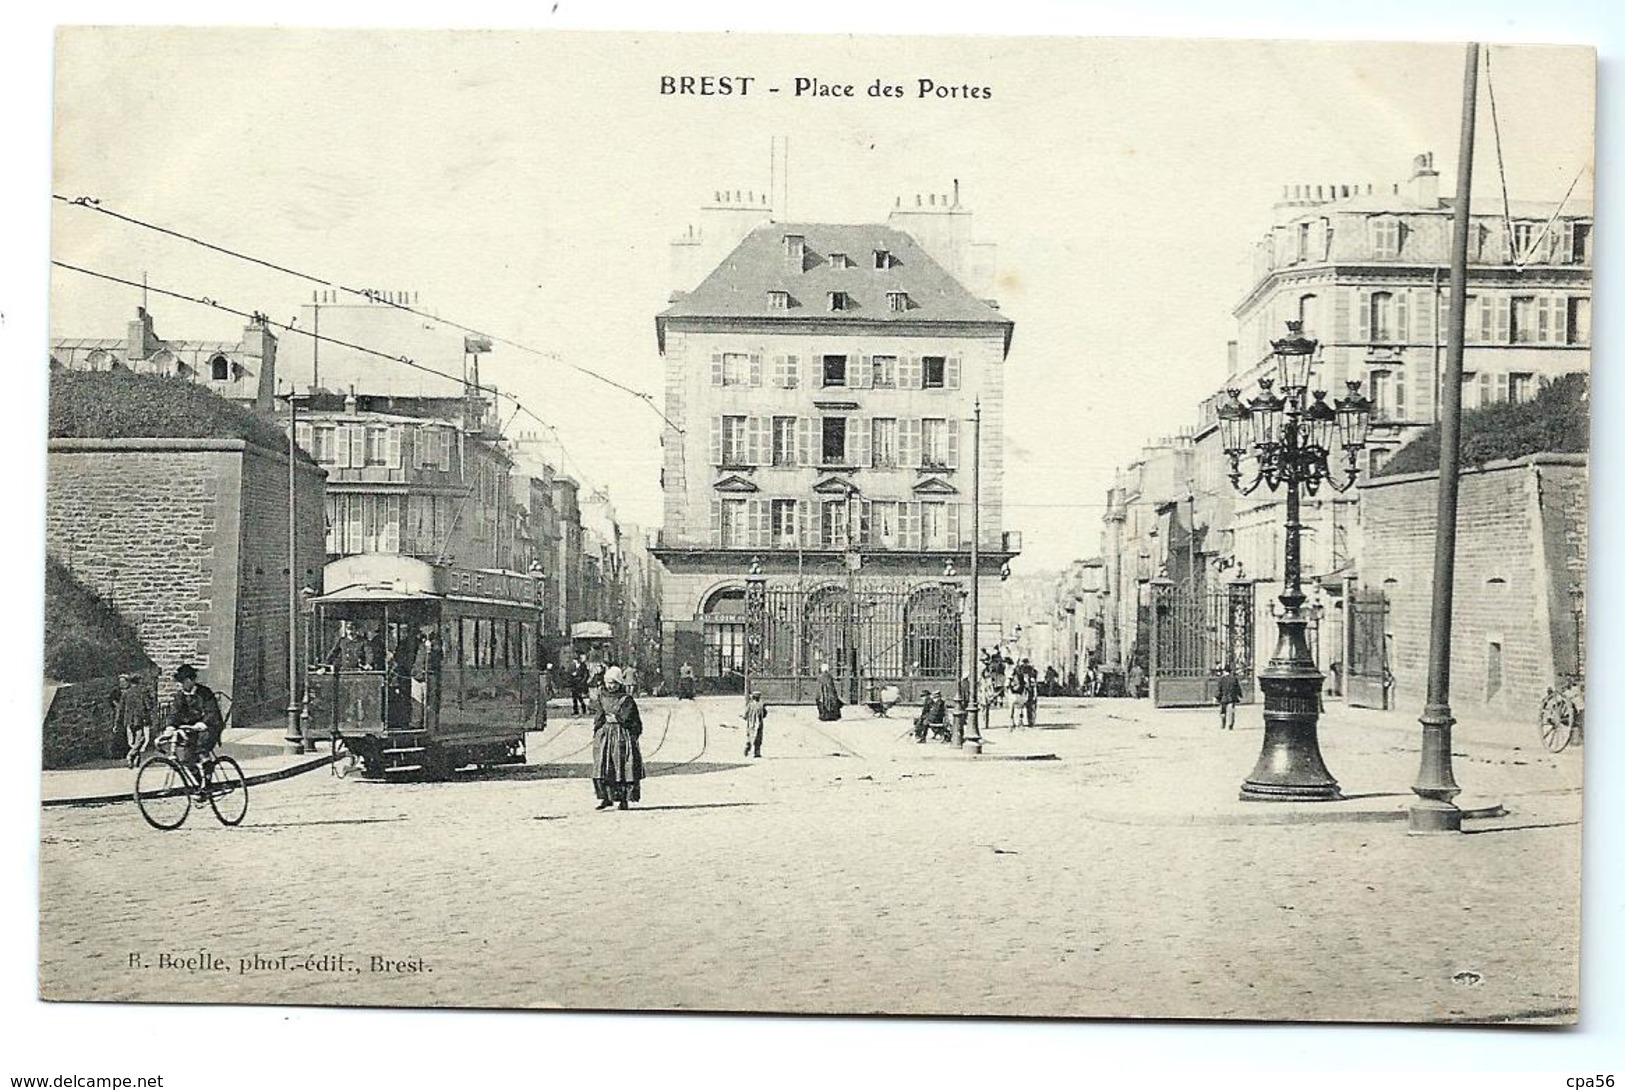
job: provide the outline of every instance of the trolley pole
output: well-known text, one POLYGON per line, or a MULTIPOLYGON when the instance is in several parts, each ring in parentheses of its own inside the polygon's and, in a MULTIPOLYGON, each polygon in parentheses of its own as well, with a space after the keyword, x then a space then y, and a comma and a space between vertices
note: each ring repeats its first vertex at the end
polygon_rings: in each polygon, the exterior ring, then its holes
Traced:
POLYGON ((1409 828, 1412 833, 1460 832, 1463 813, 1452 801, 1460 790, 1453 777, 1451 750, 1453 719, 1450 703, 1452 613, 1460 450, 1461 386, 1467 279, 1466 262, 1475 124, 1479 44, 1469 43, 1466 50, 1449 287, 1448 329, 1439 426, 1440 442, 1427 701, 1419 721, 1423 729, 1420 765, 1413 791, 1418 797, 1409 810, 1409 828))
POLYGON ((288 494, 287 503, 288 525, 288 698, 284 744, 285 751, 292 754, 306 753, 306 747, 302 729, 299 693, 299 593, 300 575, 297 560, 297 427, 297 389, 290 381, 288 441, 288 494))

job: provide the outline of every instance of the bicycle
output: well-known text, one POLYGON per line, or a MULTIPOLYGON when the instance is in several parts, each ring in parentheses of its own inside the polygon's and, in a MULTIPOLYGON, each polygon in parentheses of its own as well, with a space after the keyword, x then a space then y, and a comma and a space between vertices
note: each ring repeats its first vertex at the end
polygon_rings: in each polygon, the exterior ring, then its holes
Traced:
POLYGON ((159 753, 142 762, 136 774, 134 797, 145 820, 154 828, 167 831, 177 829, 185 822, 192 808, 207 803, 223 826, 238 826, 246 816, 248 802, 246 778, 237 760, 225 755, 203 754, 194 762, 176 756, 182 732, 172 727, 161 734, 156 742, 159 753))

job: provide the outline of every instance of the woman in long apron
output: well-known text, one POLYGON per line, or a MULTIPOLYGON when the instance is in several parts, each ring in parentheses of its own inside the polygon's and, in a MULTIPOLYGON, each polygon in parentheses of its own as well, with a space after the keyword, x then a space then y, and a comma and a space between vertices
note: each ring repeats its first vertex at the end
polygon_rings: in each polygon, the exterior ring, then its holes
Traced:
POLYGON ((594 698, 594 791, 599 800, 597 810, 606 810, 613 806, 621 810, 628 810, 630 802, 641 801, 640 783, 645 774, 639 739, 642 730, 640 714, 635 699, 625 690, 623 674, 619 667, 611 667, 603 674, 603 685, 594 698))

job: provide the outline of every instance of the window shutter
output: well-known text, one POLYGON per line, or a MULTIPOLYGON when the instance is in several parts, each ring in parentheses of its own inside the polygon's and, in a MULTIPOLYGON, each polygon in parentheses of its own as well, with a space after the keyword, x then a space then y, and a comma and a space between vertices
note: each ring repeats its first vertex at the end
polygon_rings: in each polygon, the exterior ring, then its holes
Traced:
POLYGON ((770 428, 770 422, 768 418, 752 416, 747 419, 747 439, 746 462, 751 465, 759 466, 768 464, 768 459, 765 455, 767 446, 764 435, 770 428))
POLYGON ((710 537, 713 545, 720 546, 724 544, 722 537, 722 499, 713 497, 710 502, 710 537))
POLYGON ((849 374, 849 386, 858 389, 865 389, 872 388, 873 382, 873 369, 872 356, 856 354, 850 358, 855 368, 855 374, 849 374))
POLYGON ((960 385, 961 358, 956 356, 948 356, 945 363, 945 387, 949 389, 958 389, 960 385))
POLYGON ((809 386, 815 388, 822 388, 824 384, 824 371, 822 357, 822 353, 815 351, 809 355, 809 369, 810 373, 809 386))
POLYGON ((719 416, 713 416, 711 430, 711 464, 718 466, 723 465, 723 418, 719 416))
POLYGON ((1495 400, 1499 402, 1504 402, 1508 400, 1509 393, 1508 388, 1508 375, 1505 371, 1494 375, 1494 380, 1495 400))
POLYGON ((949 417, 947 424, 947 441, 946 462, 947 468, 958 468, 960 449, 960 421, 958 417, 949 417))
POLYGON ((853 416, 847 418, 848 446, 848 463, 860 467, 870 466, 872 462, 872 426, 870 418, 853 416))
POLYGON ((346 498, 346 539, 344 543, 346 552, 355 552, 362 551, 362 532, 363 528, 362 511, 362 497, 353 495, 346 498))
POLYGON ((366 428, 361 425, 352 425, 348 428, 351 448, 350 457, 350 464, 357 468, 366 466, 366 428))
POLYGON ((312 453, 313 435, 313 429, 310 423, 296 423, 295 428, 295 444, 308 453, 312 453))
POLYGON ((1410 290, 1401 290, 1394 293, 1396 320, 1395 336, 1399 343, 1409 343, 1409 308, 1410 290))
POLYGON ((1503 295, 1494 299, 1495 327, 1495 343, 1506 344, 1511 342, 1511 298, 1503 295))
POLYGON ((711 383, 714 387, 723 385, 723 354, 719 351, 713 351, 711 358, 711 383))
POLYGON ((912 360, 909 388, 914 389, 923 389, 923 358, 915 355, 912 360))
POLYGON ((1558 227, 1554 239, 1554 261, 1561 263, 1573 263, 1576 259, 1574 252, 1574 244, 1575 234, 1573 221, 1564 219, 1558 227))
POLYGON ((749 358, 749 386, 758 387, 762 386, 762 357, 760 353, 750 353, 749 358))
POLYGON ((1405 398, 1404 370, 1396 368, 1393 374, 1395 418, 1402 421, 1408 419, 1406 411, 1405 398))
POLYGON ((772 384, 777 388, 786 388, 787 381, 786 374, 786 358, 781 355, 773 356, 772 373, 772 384))
POLYGON ((400 496, 380 497, 382 508, 380 514, 382 543, 381 548, 383 552, 393 554, 400 553, 400 523, 401 519, 400 496))
POLYGON ((1371 340, 1371 292, 1363 290, 1359 290, 1356 295, 1357 311, 1357 341, 1368 344, 1371 340))
POLYGON ((903 516, 903 548, 910 550, 918 550, 922 548, 921 535, 921 507, 919 502, 909 502, 900 505, 903 516))
POLYGON ((873 544, 872 535, 873 531, 872 512, 872 501, 864 497, 859 503, 860 521, 855 540, 857 544, 873 544))
POLYGON ((401 468, 401 439, 402 429, 398 426, 390 426, 387 432, 387 444, 386 465, 390 468, 401 468))
POLYGON ((747 541, 751 547, 763 547, 766 543, 766 529, 764 525, 763 510, 764 504, 762 500, 753 498, 746 501, 747 525, 747 541))
POLYGON ((962 513, 963 504, 949 504, 946 508, 947 538, 947 546, 956 550, 963 543, 961 529, 963 524, 962 513))
POLYGON ((1435 326, 1435 308, 1439 306, 1441 299, 1431 289, 1417 294, 1413 317, 1413 327, 1415 340, 1420 343, 1427 344, 1433 341, 1435 326))
POLYGON ((816 525, 813 514, 814 510, 813 501, 804 498, 795 500, 795 519, 798 543, 803 547, 810 547, 816 545, 816 525))
POLYGON ((814 464, 815 455, 814 448, 815 436, 814 432, 815 418, 809 417, 799 417, 796 421, 797 446, 795 460, 798 466, 810 466, 814 464))
POLYGON ((795 355, 786 356, 786 388, 796 388, 799 384, 799 357, 795 355))

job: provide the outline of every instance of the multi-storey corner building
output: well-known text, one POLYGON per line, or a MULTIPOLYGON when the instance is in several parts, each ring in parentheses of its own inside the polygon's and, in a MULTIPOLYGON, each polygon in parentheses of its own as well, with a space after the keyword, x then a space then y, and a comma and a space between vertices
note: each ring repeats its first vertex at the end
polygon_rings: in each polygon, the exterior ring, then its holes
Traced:
MULTIPOLYGON (((665 566, 662 613, 667 674, 687 661, 704 677, 738 682, 746 667, 744 580, 753 569, 767 578, 771 592, 797 593, 790 643, 764 651, 778 674, 806 679, 826 664, 854 685, 887 676, 958 676, 957 663, 922 664, 944 653, 923 643, 925 599, 913 597, 929 582, 938 596, 945 580, 962 585, 970 564, 972 404, 982 409, 981 521, 984 574, 996 574, 1018 546, 1002 529, 1003 368, 1014 326, 985 295, 993 264, 988 246, 972 242, 970 213, 954 200, 934 197, 896 208, 887 224, 767 223, 767 209, 752 205, 715 214, 698 235, 718 251, 718 233, 741 232, 713 271, 656 318, 657 341, 665 362, 664 525, 655 553, 665 566), (888 628, 881 592, 900 596, 895 639, 863 635, 848 592, 869 596, 866 625, 888 628)), ((693 230, 677 241, 677 268, 686 269, 697 246, 693 230)), ((983 617, 996 617, 997 579, 985 582, 983 617)), ((806 695, 798 682, 780 696, 806 695)))
MULTIPOLYGON (((1361 380, 1375 407, 1367 467, 1379 466, 1412 431, 1437 422, 1443 364, 1454 200, 1441 196, 1430 152, 1415 157, 1411 177, 1384 190, 1370 185, 1294 185, 1286 187, 1270 228, 1255 246, 1255 281, 1234 311, 1239 327, 1239 360, 1227 384, 1249 391, 1270 366, 1270 341, 1284 336, 1286 320, 1302 320, 1307 334, 1322 341, 1322 384, 1331 397, 1342 396, 1346 379, 1361 380)), ((1462 391, 1464 407, 1533 397, 1543 380, 1589 367, 1593 219, 1589 202, 1481 202, 1474 207, 1468 241, 1468 291, 1462 391)))
POLYGON ((157 335, 151 313, 139 306, 122 339, 55 338, 50 344, 49 359, 51 370, 125 370, 135 373, 183 377, 231 401, 263 413, 272 412, 276 390, 276 360, 278 340, 262 320, 251 321, 238 342, 165 340, 157 335))
POLYGON ((295 440, 326 472, 327 553, 330 558, 369 552, 396 553, 473 568, 513 568, 519 548, 509 482, 512 460, 485 418, 489 406, 477 399, 344 394, 320 390, 301 395, 295 440))

